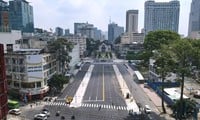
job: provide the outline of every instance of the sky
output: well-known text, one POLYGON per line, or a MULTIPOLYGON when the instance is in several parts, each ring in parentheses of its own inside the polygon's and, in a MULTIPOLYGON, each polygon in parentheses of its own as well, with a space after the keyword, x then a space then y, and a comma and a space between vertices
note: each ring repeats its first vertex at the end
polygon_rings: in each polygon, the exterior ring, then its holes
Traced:
MULTIPOLYGON (((125 27, 126 11, 131 9, 135 9, 139 10, 139 20, 138 31, 140 32, 141 30, 144 26, 144 2, 147 0, 26 0, 33 6, 34 18, 34 23, 35 27, 43 28, 44 29, 49 30, 50 28, 54 30, 58 26, 64 28, 62 29, 67 29, 69 28, 71 33, 73 33, 74 29, 74 22, 87 22, 92 24, 100 29, 104 31, 107 31, 109 20, 116 23, 120 26, 121 26, 125 27)), ((180 2, 180 6, 179 29, 179 33, 182 34, 187 35, 188 31, 188 23, 189 19, 190 5, 192 0, 179 0, 180 2)), ((169 0, 154 0, 157 2, 167 2, 171 0, 169 0)), ((4 0, 7 1, 9 0, 4 0)))

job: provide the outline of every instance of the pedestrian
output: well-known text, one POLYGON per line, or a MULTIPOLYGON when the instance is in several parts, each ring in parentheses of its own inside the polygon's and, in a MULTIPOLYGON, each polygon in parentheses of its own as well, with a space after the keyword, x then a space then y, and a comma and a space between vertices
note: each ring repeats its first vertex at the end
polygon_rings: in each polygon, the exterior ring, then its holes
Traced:
POLYGON ((101 106, 100 105, 98 111, 102 110, 101 109, 101 106))
POLYGON ((32 108, 32 104, 30 104, 31 109, 32 108))

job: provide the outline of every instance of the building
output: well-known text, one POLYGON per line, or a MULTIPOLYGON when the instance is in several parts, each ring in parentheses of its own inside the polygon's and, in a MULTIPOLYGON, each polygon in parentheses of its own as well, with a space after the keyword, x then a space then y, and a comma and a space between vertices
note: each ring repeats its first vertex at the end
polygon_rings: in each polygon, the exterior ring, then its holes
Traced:
POLYGON ((75 45, 74 43, 74 46, 71 52, 69 52, 69 57, 70 55, 72 59, 70 60, 69 67, 70 70, 69 73, 73 74, 74 68, 75 70, 75 65, 79 63, 80 61, 80 45, 76 43, 75 45))
POLYGON ((8 82, 8 84, 9 92, 19 96, 22 98, 20 99, 25 101, 35 99, 40 99, 44 97, 44 95, 48 92, 49 88, 47 85, 48 80, 56 73, 56 57, 53 55, 48 53, 44 53, 40 54, 40 49, 19 49, 21 50, 10 52, 6 54, 5 53, 6 69, 6 78, 8 82))
POLYGON ((0 60, 0 119, 2 120, 6 120, 7 112, 8 114, 8 103, 7 105, 8 98, 7 93, 8 95, 7 90, 7 85, 5 65, 4 56, 4 47, 3 49, 4 45, 2 44, 0 44, 0 57, 1 55, 0 60))
MULTIPOLYGON (((155 64, 153 63, 157 62, 153 59, 149 59, 149 78, 148 76, 149 81, 160 82, 162 81, 161 78, 160 74, 157 73, 155 64)), ((165 81, 175 82, 178 77, 175 73, 167 73, 169 74, 165 77, 165 81)))
POLYGON ((111 43, 113 43, 117 37, 119 37, 123 32, 124 34, 124 28, 119 26, 115 23, 112 23, 108 24, 108 41, 111 43))
POLYGON ((152 0, 150 0, 145 2, 145 19, 144 24, 145 34, 146 34, 151 31, 162 30, 170 30, 176 32, 178 32, 179 22, 180 3, 180 2, 176 0, 173 0, 169 2, 156 2, 152 0))
POLYGON ((65 29, 65 36, 71 35, 70 34, 70 29, 65 29))
MULTIPOLYGON (((7 53, 7 49, 12 49, 10 48, 7 47, 15 46, 16 42, 16 40, 18 40, 22 38, 22 36, 21 31, 13 30, 9 31, 11 32, 0 32, 0 43, 4 45, 4 53, 7 53)), ((11 48, 13 49, 15 48, 11 48)))
POLYGON ((86 38, 94 38, 94 25, 93 24, 85 23, 74 23, 74 34, 76 35, 80 35, 84 36, 84 35, 88 37, 86 38))
POLYGON ((190 13, 189 22, 188 36, 191 38, 196 39, 200 39, 200 1, 198 0, 192 0, 190 13))
POLYGON ((88 38, 96 40, 100 40, 102 37, 101 30, 99 30, 96 26, 95 28, 93 24, 85 23, 74 23, 74 33, 75 35, 79 35, 86 36, 88 38))
POLYGON ((24 37, 18 40, 16 40, 16 44, 20 46, 20 48, 25 49, 42 49, 46 47, 47 45, 47 40, 40 37, 32 36, 34 37, 24 37))
POLYGON ((137 33, 131 32, 133 33, 126 33, 121 36, 121 43, 119 44, 143 44, 144 43, 144 39, 145 37, 144 33, 137 33))
POLYGON ((9 11, 7 2, 6 2, 2 0, 0 0, 0 31, 2 32, 6 32, 10 31, 9 22, 9 11))
POLYGON ((137 33, 138 31, 138 10, 128 10, 126 13, 126 32, 132 32, 137 33))
POLYGON ((13 1, 9 1, 9 16, 11 29, 16 30, 20 30, 24 33, 32 33, 34 32, 34 28, 33 13, 33 7, 30 5, 28 4, 30 3, 25 0, 11 0, 13 1))
POLYGON ((56 36, 63 36, 63 29, 60 27, 56 27, 55 32, 56 36))
POLYGON ((80 58, 83 58, 85 56, 86 48, 86 36, 76 35, 68 35, 70 36, 65 36, 65 38, 71 42, 78 44, 79 44, 79 52, 80 58))

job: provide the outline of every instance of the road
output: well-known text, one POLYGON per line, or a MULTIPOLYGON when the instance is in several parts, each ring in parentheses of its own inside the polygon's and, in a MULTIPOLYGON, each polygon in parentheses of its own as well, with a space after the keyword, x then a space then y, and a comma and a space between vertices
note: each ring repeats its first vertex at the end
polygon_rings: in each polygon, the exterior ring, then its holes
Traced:
MULTIPOLYGON (((60 116, 55 116, 56 111, 60 111, 61 116, 64 116, 66 120, 70 120, 72 115, 75 115, 76 120, 142 120, 149 120, 149 118, 153 119, 160 120, 159 116, 157 116, 156 112, 148 116, 147 115, 137 116, 133 116, 128 114, 127 107, 125 103, 125 100, 122 95, 120 89, 119 84, 114 71, 112 62, 107 63, 103 62, 96 63, 92 63, 94 66, 91 77, 87 86, 86 91, 84 95, 81 107, 75 108, 71 108, 66 104, 64 100, 66 96, 72 96, 76 99, 75 93, 79 86, 90 65, 90 63, 86 63, 77 74, 74 78, 74 81, 68 85, 60 96, 58 96, 58 100, 55 102, 49 102, 45 103, 44 108, 48 108, 52 115, 47 120, 56 120, 60 119, 60 116)), ((154 110, 155 107, 140 87, 135 83, 123 64, 118 63, 117 65, 130 90, 137 102, 139 102, 143 105, 147 104, 151 106, 154 110)), ((23 112, 23 116, 27 116, 29 118, 33 118, 34 114, 40 113, 42 108, 38 109, 30 108, 23 112)))
POLYGON ((152 102, 144 92, 140 86, 135 82, 133 76, 131 76, 127 70, 127 68, 125 64, 119 64, 117 65, 119 69, 119 70, 123 76, 123 77, 127 84, 133 96, 137 103, 139 103, 144 107, 145 105, 149 105, 153 111, 149 116, 150 119, 156 120, 160 120, 163 119, 159 117, 157 109, 153 102, 152 102))

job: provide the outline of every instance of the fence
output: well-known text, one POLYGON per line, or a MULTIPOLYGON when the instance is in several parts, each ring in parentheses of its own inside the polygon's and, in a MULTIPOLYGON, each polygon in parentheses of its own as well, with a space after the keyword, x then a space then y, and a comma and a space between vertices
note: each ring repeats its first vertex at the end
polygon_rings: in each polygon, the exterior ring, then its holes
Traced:
POLYGON ((163 84, 164 89, 165 88, 178 87, 180 86, 180 82, 164 82, 166 83, 158 82, 147 82, 148 86, 150 86, 162 99, 162 95, 164 100, 169 106, 172 106, 175 102, 164 93, 165 94, 162 94, 162 90, 160 89, 163 84))

